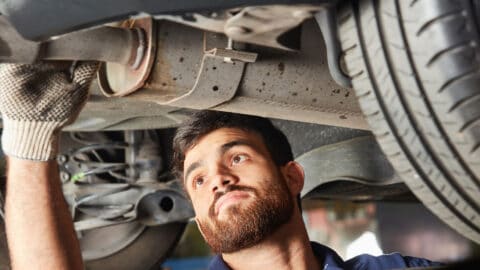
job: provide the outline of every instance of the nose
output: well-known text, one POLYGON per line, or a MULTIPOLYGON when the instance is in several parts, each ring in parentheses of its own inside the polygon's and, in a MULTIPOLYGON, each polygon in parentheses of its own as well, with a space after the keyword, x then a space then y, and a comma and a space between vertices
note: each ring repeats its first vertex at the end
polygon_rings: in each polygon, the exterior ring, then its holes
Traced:
POLYGON ((211 184, 211 190, 213 193, 224 190, 227 186, 234 184, 238 181, 238 178, 231 173, 228 169, 222 166, 217 166, 214 175, 210 176, 212 177, 211 184))

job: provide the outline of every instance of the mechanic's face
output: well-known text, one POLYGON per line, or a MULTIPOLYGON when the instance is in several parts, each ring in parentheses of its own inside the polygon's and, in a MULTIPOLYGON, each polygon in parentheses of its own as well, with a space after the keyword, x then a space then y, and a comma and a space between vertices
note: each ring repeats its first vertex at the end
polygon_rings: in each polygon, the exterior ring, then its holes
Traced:
POLYGON ((184 178, 186 189, 192 201, 196 214, 196 219, 202 233, 208 243, 215 252, 228 253, 252 246, 259 242, 289 220, 292 215, 297 188, 293 193, 289 187, 285 178, 289 175, 287 169, 277 167, 273 161, 261 137, 254 133, 232 128, 221 128, 210 133, 201 138, 196 145, 187 151, 184 164, 184 178))

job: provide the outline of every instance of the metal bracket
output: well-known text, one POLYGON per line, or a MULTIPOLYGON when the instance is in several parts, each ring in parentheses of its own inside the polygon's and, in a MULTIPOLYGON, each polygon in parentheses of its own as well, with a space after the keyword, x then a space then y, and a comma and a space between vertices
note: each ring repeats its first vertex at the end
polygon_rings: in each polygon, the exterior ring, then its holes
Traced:
POLYGON ((330 71, 332 77, 340 86, 352 88, 351 79, 345 75, 340 66, 341 56, 342 52, 340 43, 337 37, 337 33, 338 31, 336 21, 336 6, 332 5, 320 10, 315 16, 314 16, 321 30, 324 40, 326 48, 327 56, 328 67, 330 71))
POLYGON ((290 51, 297 51, 301 49, 300 43, 301 33, 299 27, 301 23, 310 18, 323 7, 317 5, 303 4, 291 5, 248 6, 236 11, 235 15, 225 21, 224 30, 226 35, 236 41, 255 44, 290 51))
POLYGON ((230 100, 234 97, 243 76, 246 62, 255 62, 257 57, 256 53, 245 52, 227 49, 216 48, 206 52, 201 63, 200 70, 193 88, 185 94, 160 104, 165 105, 197 109, 208 109, 216 106, 230 100))

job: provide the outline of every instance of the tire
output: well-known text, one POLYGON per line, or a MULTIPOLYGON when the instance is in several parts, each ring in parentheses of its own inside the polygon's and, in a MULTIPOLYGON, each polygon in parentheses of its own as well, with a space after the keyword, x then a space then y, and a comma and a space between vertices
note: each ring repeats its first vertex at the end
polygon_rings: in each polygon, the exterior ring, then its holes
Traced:
POLYGON ((453 228, 466 237, 480 244, 480 64, 478 1, 424 0, 359 0, 345 3, 339 7, 337 19, 346 72, 350 77, 362 110, 382 149, 394 167, 414 194, 434 213, 453 228))

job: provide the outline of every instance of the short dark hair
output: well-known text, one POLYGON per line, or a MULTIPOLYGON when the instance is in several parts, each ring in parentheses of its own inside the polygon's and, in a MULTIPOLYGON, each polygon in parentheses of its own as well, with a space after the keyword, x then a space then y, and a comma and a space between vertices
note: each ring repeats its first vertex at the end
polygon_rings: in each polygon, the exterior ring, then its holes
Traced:
POLYGON ((280 167, 293 160, 293 156, 290 144, 284 133, 274 126, 270 120, 261 117, 214 111, 201 111, 196 113, 188 120, 181 125, 177 130, 173 140, 173 170, 176 176, 183 180, 183 169, 185 156, 185 152, 192 147, 204 136, 220 128, 236 128, 260 135, 275 164, 280 167))

